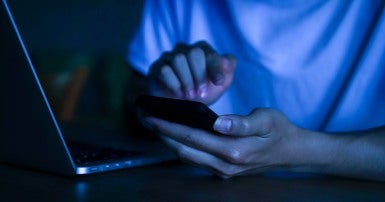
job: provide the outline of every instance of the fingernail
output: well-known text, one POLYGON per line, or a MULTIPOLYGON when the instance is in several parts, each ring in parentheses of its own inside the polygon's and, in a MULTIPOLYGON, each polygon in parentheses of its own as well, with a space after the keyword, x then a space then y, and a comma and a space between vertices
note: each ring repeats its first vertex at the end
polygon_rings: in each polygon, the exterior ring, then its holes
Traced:
POLYGON ((198 94, 200 98, 205 98, 207 95, 207 84, 205 84, 201 85, 198 89, 198 94))
POLYGON ((215 130, 222 133, 227 133, 231 131, 232 127, 232 120, 228 118, 223 117, 219 117, 214 124, 214 130, 215 130))

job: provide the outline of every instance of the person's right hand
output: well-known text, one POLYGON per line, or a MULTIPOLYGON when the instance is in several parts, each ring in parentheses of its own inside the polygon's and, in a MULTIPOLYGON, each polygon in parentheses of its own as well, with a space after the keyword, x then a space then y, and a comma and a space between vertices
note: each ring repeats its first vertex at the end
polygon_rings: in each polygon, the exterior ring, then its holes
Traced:
POLYGON ((150 94, 157 96, 169 97, 174 98, 193 100, 202 102, 206 104, 211 104, 221 96, 232 83, 236 62, 235 58, 230 55, 220 55, 213 50, 206 42, 200 41, 193 45, 179 44, 174 48, 172 52, 166 52, 157 60, 152 64, 149 75, 150 83, 150 94))

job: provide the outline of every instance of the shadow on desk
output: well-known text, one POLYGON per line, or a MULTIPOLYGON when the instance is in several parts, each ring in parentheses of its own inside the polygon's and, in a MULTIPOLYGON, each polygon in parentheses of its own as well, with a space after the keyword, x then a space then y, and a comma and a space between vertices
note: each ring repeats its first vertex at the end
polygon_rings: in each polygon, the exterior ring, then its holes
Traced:
POLYGON ((385 201, 385 183, 338 178, 305 175, 287 177, 280 175, 269 176, 259 175, 244 177, 238 177, 227 180, 220 179, 203 170, 176 162, 135 168, 90 176, 67 178, 8 166, 0 164, 0 201, 121 201, 250 201, 385 201))

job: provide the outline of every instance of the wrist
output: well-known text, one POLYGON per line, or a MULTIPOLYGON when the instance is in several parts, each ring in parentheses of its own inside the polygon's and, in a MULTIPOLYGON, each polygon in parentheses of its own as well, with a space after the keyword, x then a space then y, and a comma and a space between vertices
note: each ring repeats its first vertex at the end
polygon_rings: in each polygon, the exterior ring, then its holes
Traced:
POLYGON ((335 154, 337 153, 339 141, 332 135, 328 135, 324 133, 317 132, 306 130, 307 129, 298 128, 295 132, 294 136, 295 142, 291 145, 295 145, 292 149, 290 161, 290 170, 295 171, 302 172, 306 172, 325 173, 330 167, 330 165, 333 165, 333 161, 335 158, 335 154))

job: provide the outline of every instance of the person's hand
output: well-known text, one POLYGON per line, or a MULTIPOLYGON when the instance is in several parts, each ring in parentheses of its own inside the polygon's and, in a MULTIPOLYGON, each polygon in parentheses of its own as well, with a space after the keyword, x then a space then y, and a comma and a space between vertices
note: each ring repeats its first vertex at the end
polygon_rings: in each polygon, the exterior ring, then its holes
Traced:
POLYGON ((227 55, 219 55, 205 42, 201 41, 193 45, 179 44, 174 48, 172 52, 166 52, 157 60, 151 65, 149 76, 150 82, 150 92, 152 95, 175 98, 193 100, 202 102, 206 104, 211 104, 221 96, 229 86, 233 80, 233 76, 236 63, 234 57, 227 55))
POLYGON ((288 167, 298 155, 299 137, 301 129, 290 123, 286 117, 279 112, 271 109, 257 109, 247 116, 230 115, 220 116, 214 124, 214 128, 218 133, 216 134, 182 125, 151 117, 147 117, 146 120, 152 128, 162 136, 170 146, 174 148, 181 159, 210 170, 222 177, 227 178, 233 176, 261 172, 273 168, 288 167))

